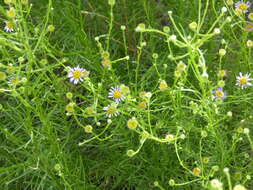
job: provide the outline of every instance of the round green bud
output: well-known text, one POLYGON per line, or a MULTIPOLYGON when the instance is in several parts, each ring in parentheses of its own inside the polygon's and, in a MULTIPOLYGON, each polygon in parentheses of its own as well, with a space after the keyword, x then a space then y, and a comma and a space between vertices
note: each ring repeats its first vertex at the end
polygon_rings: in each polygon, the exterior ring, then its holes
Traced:
POLYGON ((131 149, 127 151, 127 156, 132 157, 135 155, 135 151, 131 149))
POLYGON ((169 180, 169 185, 171 186, 175 186, 175 181, 172 179, 169 180))
POLYGON ((71 92, 67 92, 69 93, 66 93, 66 97, 70 100, 72 99, 73 95, 71 92))

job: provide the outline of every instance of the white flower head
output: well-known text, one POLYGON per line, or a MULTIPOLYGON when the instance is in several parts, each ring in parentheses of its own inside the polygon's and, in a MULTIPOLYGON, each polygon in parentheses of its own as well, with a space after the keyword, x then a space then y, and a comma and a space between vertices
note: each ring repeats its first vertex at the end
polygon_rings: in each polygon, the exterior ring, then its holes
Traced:
POLYGON ((177 37, 176 35, 172 35, 169 37, 169 41, 176 41, 177 37))
POLYGON ((112 104, 103 108, 104 111, 106 111, 106 115, 109 119, 110 118, 114 116, 116 117, 117 116, 120 114, 117 108, 118 103, 117 105, 117 103, 112 103, 112 104))
POLYGON ((223 184, 217 179, 212 179, 214 180, 211 180, 210 184, 213 189, 218 190, 222 189, 223 184))
POLYGON ((226 7, 222 7, 221 12, 222 10, 222 14, 223 13, 227 12, 227 8, 226 7))
POLYGON ((121 88, 117 86, 116 87, 112 87, 109 92, 109 96, 107 97, 114 99, 115 101, 115 102, 119 103, 121 101, 125 99, 124 93, 123 93, 121 88))
POLYGON ((215 28, 214 31, 215 34, 220 34, 221 32, 219 28, 215 28))
POLYGON ((5 25, 4 30, 7 32, 14 32, 14 24, 15 26, 14 22, 10 21, 5 21, 5 25))
POLYGON ((83 81, 83 78, 87 78, 89 75, 89 71, 88 71, 85 69, 78 66, 77 67, 71 68, 70 67, 70 71, 68 73, 68 78, 71 80, 69 81, 75 84, 80 83, 78 82, 83 81))
POLYGON ((248 73, 247 72, 244 76, 240 71, 239 76, 236 77, 237 81, 236 80, 236 85, 240 86, 242 89, 243 89, 249 86, 252 86, 252 84, 253 83, 249 82, 253 80, 253 78, 250 78, 250 74, 248 73))

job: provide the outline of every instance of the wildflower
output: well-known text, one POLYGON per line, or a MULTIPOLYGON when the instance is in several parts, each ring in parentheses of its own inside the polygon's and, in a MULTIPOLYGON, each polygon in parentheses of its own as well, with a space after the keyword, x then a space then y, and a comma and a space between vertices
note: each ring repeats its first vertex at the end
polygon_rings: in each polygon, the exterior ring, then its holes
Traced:
POLYGON ((110 118, 114 116, 115 116, 115 117, 119 115, 119 112, 117 108, 117 104, 116 103, 112 103, 112 104, 103 108, 103 110, 105 110, 107 112, 106 115, 109 119, 110 118))
POLYGON ((233 0, 228 0, 226 1, 228 5, 233 5, 233 0))
POLYGON ((215 97, 216 101, 218 99, 224 100, 226 98, 226 94, 223 90, 222 88, 219 88, 215 90, 214 89, 213 93, 215 97))
POLYGON ((169 180, 169 185, 171 186, 175 186, 175 181, 172 179, 169 180))
POLYGON ((245 133, 243 134, 249 134, 250 131, 249 128, 244 128, 243 132, 245 133))
POLYGON ((91 115, 94 114, 94 110, 93 107, 89 106, 91 107, 87 107, 85 110, 85 112, 87 115, 91 115))
POLYGON ((226 54, 226 50, 224 49, 219 49, 219 54, 220 56, 224 56, 226 54))
POLYGON ((222 10, 222 14, 223 13, 227 12, 227 8, 226 7, 222 7, 221 12, 222 10))
POLYGON ((240 172, 236 172, 235 175, 235 179, 240 180, 242 179, 242 173, 240 172))
POLYGON ((224 168, 223 171, 225 173, 229 173, 229 168, 224 168))
POLYGON ((176 41, 177 37, 176 35, 172 35, 169 37, 169 41, 176 41))
POLYGON ((249 13, 248 18, 249 20, 253 21, 253 13, 249 13))
POLYGON ((16 10, 12 7, 8 10, 7 11, 6 13, 9 18, 15 18, 16 14, 16 10))
POLYGON ((53 32, 55 30, 55 26, 53 25, 48 25, 47 29, 49 32, 53 32))
POLYGON ((236 80, 236 85, 240 86, 242 89, 248 87, 248 86, 252 86, 252 84, 253 83, 249 82, 253 80, 251 77, 250 79, 250 75, 251 74, 247 73, 244 75, 243 76, 241 72, 240 71, 239 76, 236 77, 237 81, 236 80))
POLYGON ((209 76, 206 71, 203 71, 202 75, 200 75, 204 78, 202 79, 208 79, 209 76))
POLYGON ((165 138, 166 140, 170 142, 174 140, 175 139, 174 135, 170 134, 167 134, 165 138))
POLYGON ((156 59, 160 56, 156 53, 153 53, 152 56, 155 60, 156 59))
POLYGON ((19 57, 18 60, 19 63, 22 63, 26 60, 22 57, 19 57))
POLYGON ((146 92, 144 91, 143 91, 139 93, 140 98, 143 98, 143 100, 146 96, 146 92))
POLYGON ((226 19, 226 20, 229 24, 232 20, 232 19, 229 15, 226 19))
POLYGON ((204 157, 203 159, 203 163, 208 164, 210 160, 209 157, 204 157))
POLYGON ((183 140, 186 138, 185 134, 181 134, 180 137, 180 139, 184 139, 183 140))
POLYGON ((166 26, 165 27, 164 25, 163 30, 165 33, 169 33, 170 31, 170 27, 166 26))
POLYGON ((121 25, 121 27, 120 27, 122 31, 126 30, 126 26, 125 25, 121 25))
POLYGON ((173 13, 170 9, 168 12, 169 16, 170 15, 173 13))
POLYGON ((152 93, 151 92, 147 92, 146 94, 146 98, 150 99, 152 95, 152 93))
POLYGON ((145 29, 146 28, 144 23, 140 23, 136 28, 135 31, 138 32, 143 32, 145 29))
POLYGON ((201 172, 201 169, 197 167, 198 168, 194 168, 193 170, 193 174, 196 176, 199 176, 201 172))
POLYGON ((245 4, 245 2, 241 0, 242 1, 238 1, 235 5, 236 10, 239 10, 240 12, 247 13, 249 8, 250 8, 251 4, 248 0, 245 4))
POLYGON ((6 4, 10 4, 13 3, 13 0, 4 0, 5 5, 6 4))
POLYGON ((5 80, 7 76, 6 75, 4 72, 0 72, 0 80, 5 80))
POLYGON ((7 32, 13 32, 14 30, 14 22, 10 21, 6 21, 5 24, 4 30, 7 32))
POLYGON ((84 127, 84 131, 87 133, 92 133, 93 127, 91 125, 87 125, 84 127))
POLYGON ((162 91, 169 89, 168 88, 168 86, 165 80, 161 80, 159 85, 159 89, 162 91))
POLYGON ((218 179, 214 179, 212 180, 211 180, 210 184, 212 189, 215 190, 221 190, 224 188, 222 187, 223 185, 218 179))
POLYGON ((134 130, 136 129, 138 125, 138 120, 137 122, 136 118, 132 117, 134 118, 128 120, 127 125, 128 128, 134 130))
POLYGON ((73 95, 71 92, 67 92, 69 93, 66 93, 66 97, 70 100, 72 99, 73 95))
POLYGON ((133 150, 131 149, 130 149, 127 151, 127 156, 132 157, 137 153, 133 150))
POLYGON ((110 55, 111 54, 107 51, 103 51, 101 54, 102 57, 105 61, 105 59, 109 59, 110 55))
POLYGON ((220 32, 221 32, 219 28, 215 28, 214 31, 215 34, 220 34, 220 32))
POLYGON ((186 64, 184 62, 180 61, 177 65, 177 70, 182 71, 184 71, 186 68, 186 64))
POLYGON ((87 69, 80 68, 78 65, 77 67, 71 68, 68 74, 68 78, 70 78, 70 82, 75 83, 73 84, 77 84, 79 81, 83 81, 83 78, 87 78, 89 75, 89 71, 85 70, 87 69))
POLYGON ((14 73, 15 71, 15 67, 11 64, 9 64, 6 70, 7 73, 10 74, 14 73))
POLYGON ((218 72, 218 76, 222 78, 226 76, 227 76, 227 71, 225 70, 219 70, 218 72))
POLYGON ((240 185, 236 185, 233 189, 234 190, 247 190, 244 186, 240 185))
POLYGON ((102 66, 106 68, 111 68, 112 64, 110 60, 108 59, 104 59, 102 62, 102 66))
POLYGON ((195 30, 197 28, 198 24, 195 22, 193 22, 189 24, 189 28, 192 30, 195 30))
POLYGON ((66 104, 65 110, 69 113, 73 113, 74 111, 74 107, 75 103, 72 102, 70 103, 67 105, 66 104))
POLYGON ((28 0, 21 0, 21 3, 25 5, 29 4, 28 3, 28 0))
POLYGON ((20 82, 18 78, 14 78, 14 77, 10 79, 8 83, 13 86, 17 86, 20 82))
POLYGON ((253 29, 253 24, 248 24, 245 26, 245 30, 250 31, 252 31, 253 29))
POLYGON ((234 114, 230 111, 228 111, 227 114, 228 117, 232 117, 233 115, 234 114))
POLYGON ((201 130, 201 136, 204 138, 208 136, 208 133, 207 132, 203 130, 202 132, 201 130))
POLYGON ((112 98, 118 103, 126 98, 124 97, 126 96, 124 96, 122 91, 120 87, 116 86, 117 87, 112 87, 109 92, 109 96, 107 97, 112 98))
POLYGON ((181 71, 177 70, 174 72, 174 76, 177 78, 180 78, 182 75, 181 71))
POLYGON ((139 102, 138 105, 138 107, 142 109, 146 109, 147 105, 146 102, 139 102))
POLYGON ((253 47, 253 41, 252 40, 248 40, 246 44, 248 45, 246 46, 250 48, 253 47))
POLYGON ((112 6, 116 5, 115 4, 115 0, 108 0, 108 4, 112 6))

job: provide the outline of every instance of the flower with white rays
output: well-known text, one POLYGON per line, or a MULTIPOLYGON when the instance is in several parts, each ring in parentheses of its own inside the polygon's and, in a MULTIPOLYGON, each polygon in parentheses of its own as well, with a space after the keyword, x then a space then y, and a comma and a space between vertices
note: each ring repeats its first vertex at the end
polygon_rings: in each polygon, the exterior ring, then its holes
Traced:
POLYGON ((72 83, 76 84, 81 81, 83 81, 83 78, 87 78, 89 75, 89 71, 88 71, 85 69, 78 66, 77 67, 71 68, 70 67, 70 71, 68 73, 68 77, 72 83))
POLYGON ((237 81, 236 80, 236 85, 240 86, 242 89, 248 87, 248 86, 252 86, 252 84, 253 83, 249 82, 253 80, 253 78, 250 78, 250 74, 248 73, 247 72, 244 76, 240 71, 239 76, 236 77, 237 81))
POLYGON ((116 103, 112 103, 112 104, 103 108, 103 111, 104 109, 106 111, 106 115, 109 119, 110 118, 114 116, 116 117, 117 116, 120 114, 117 108, 118 104, 116 103))
POLYGON ((14 22, 10 21, 5 21, 5 25, 4 30, 7 32, 14 32, 14 22))
POLYGON ((241 11, 239 12, 247 13, 249 8, 250 8, 251 4, 249 1, 245 2, 241 0, 242 1, 238 1, 235 5, 236 10, 241 11))
POLYGON ((214 89, 213 93, 216 100, 219 99, 224 100, 226 97, 226 92, 224 92, 222 88, 219 88, 215 90, 214 89))
POLYGON ((119 103, 121 101, 125 99, 125 97, 123 93, 121 88, 117 86, 116 87, 112 87, 109 92, 109 96, 107 97, 112 98, 115 100, 115 102, 119 103))

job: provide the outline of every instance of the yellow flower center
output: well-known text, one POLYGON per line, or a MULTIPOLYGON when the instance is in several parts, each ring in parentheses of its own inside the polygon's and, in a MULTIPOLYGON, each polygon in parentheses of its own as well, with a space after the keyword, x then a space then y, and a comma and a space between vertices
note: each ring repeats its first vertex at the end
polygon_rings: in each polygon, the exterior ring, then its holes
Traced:
POLYGON ((102 63, 103 67, 110 68, 111 66, 112 65, 110 60, 108 59, 106 59, 102 61, 102 63))
POLYGON ((247 4, 243 3, 239 5, 238 8, 239 9, 242 11, 246 11, 248 7, 247 8, 247 4))
POLYGON ((73 72, 73 78, 76 79, 80 79, 82 75, 82 72, 79 70, 77 70, 73 72))
POLYGON ((239 80, 240 85, 246 85, 248 83, 248 79, 245 77, 241 77, 239 80))
POLYGON ((128 119, 127 125, 129 129, 136 129, 138 125, 138 121, 135 119, 130 119, 129 121, 128 119))
POLYGON ((220 90, 217 90, 215 94, 216 96, 222 98, 224 96, 224 92, 220 90))
POLYGON ((246 25, 245 29, 248 30, 253 30, 253 25, 247 24, 249 25, 246 25))
POLYGON ((7 21, 6 26, 8 29, 13 29, 14 28, 14 24, 12 22, 8 22, 7 21))
POLYGON ((120 90, 115 90, 113 94, 113 97, 116 99, 120 99, 122 96, 122 94, 120 90))
POLYGON ((117 112, 117 108, 114 106, 109 106, 108 110, 107 111, 108 114, 111 115, 116 113, 117 112))
POLYGON ((14 18, 16 16, 16 12, 14 8, 10 8, 7 12, 7 16, 11 18, 14 18))

